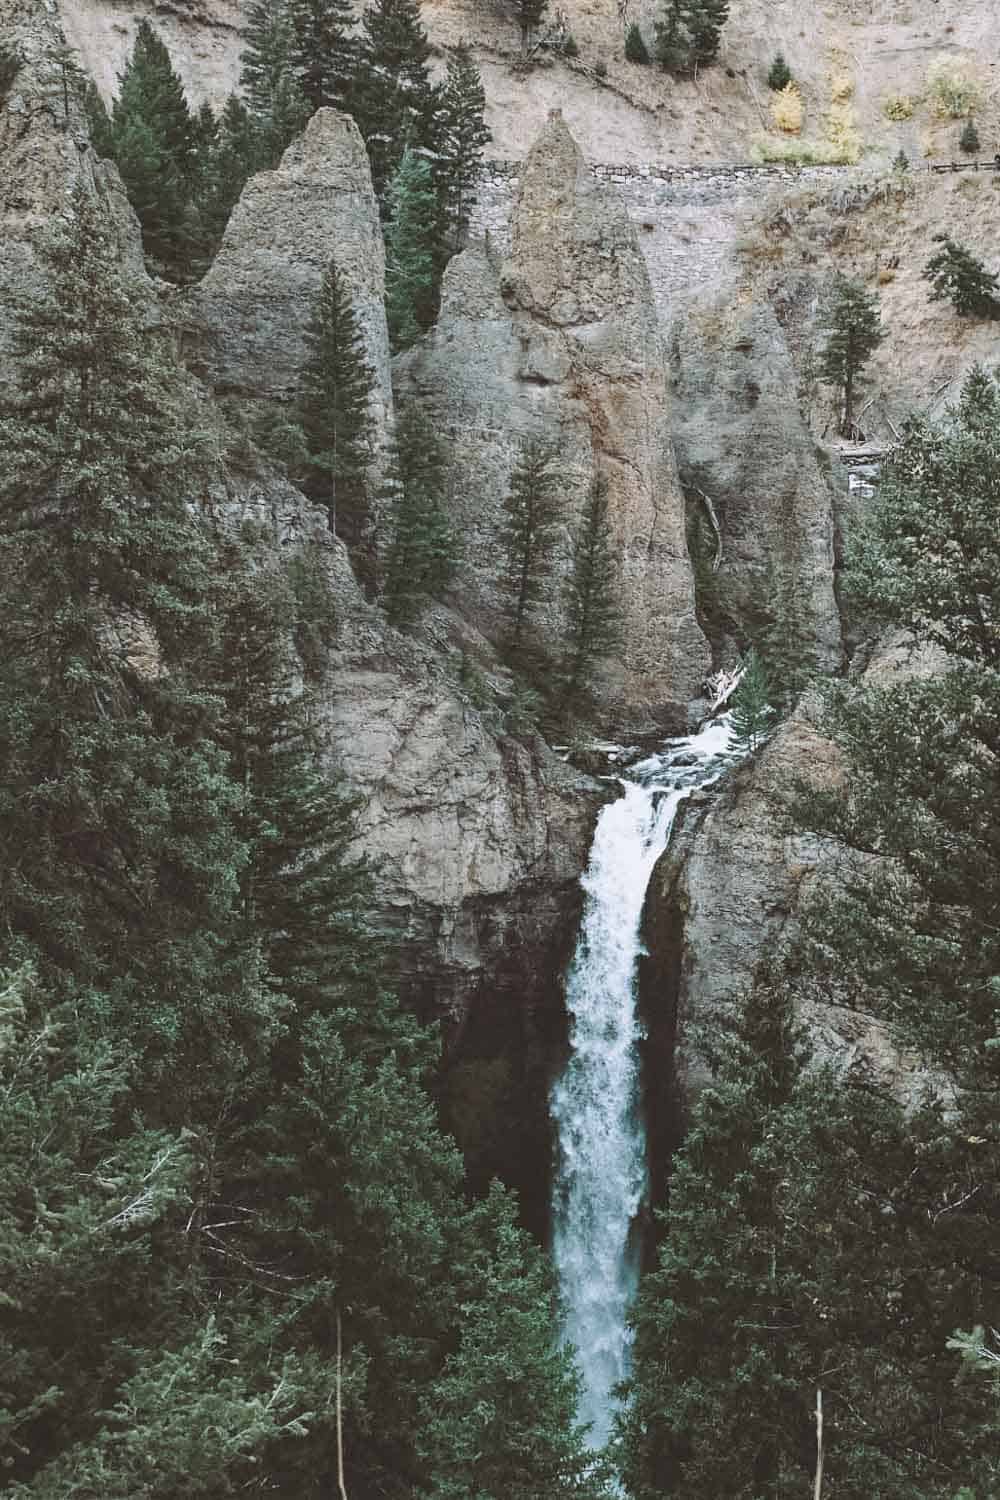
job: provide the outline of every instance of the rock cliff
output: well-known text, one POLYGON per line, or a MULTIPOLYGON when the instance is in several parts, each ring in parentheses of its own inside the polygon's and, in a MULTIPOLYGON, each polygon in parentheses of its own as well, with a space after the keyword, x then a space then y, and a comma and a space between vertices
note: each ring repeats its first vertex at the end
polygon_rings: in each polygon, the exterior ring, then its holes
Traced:
MULTIPOLYGON (((684 533, 684 507, 671 445, 664 354, 647 271, 633 228, 615 189, 594 180, 558 112, 549 121, 525 162, 513 217, 510 253, 502 262, 487 244, 461 254, 448 270, 440 318, 420 349, 401 362, 400 375, 452 439, 457 472, 477 476, 474 487, 465 479, 454 486, 455 517, 469 538, 467 578, 463 578, 463 605, 495 632, 500 629, 496 583, 503 500, 521 437, 536 436, 553 444, 563 484, 564 524, 555 573, 565 575, 587 496, 596 479, 605 484, 619 570, 625 644, 621 655, 608 663, 598 685, 601 716, 617 732, 634 733, 681 725, 709 664, 709 650, 695 618, 693 582, 684 533)), ((565 636, 565 623, 557 587, 537 622, 540 636, 550 649, 565 636)))
POLYGON ((777 622, 805 660, 811 654, 820 670, 836 670, 841 664, 841 624, 834 589, 835 504, 845 480, 832 481, 829 455, 815 443, 797 400, 798 377, 786 340, 769 301, 745 294, 699 306, 676 332, 673 349, 675 377, 675 437, 679 462, 700 527, 702 542, 702 606, 714 624, 719 645, 735 632, 741 647, 777 622), (707 507, 714 509, 720 536, 704 523, 707 507), (794 600, 795 619, 782 619, 794 600))
MULTIPOLYGON (((356 586, 345 551, 295 486, 245 446, 232 460, 233 437, 218 423, 220 471, 208 508, 220 528, 251 519, 286 555, 304 549, 322 566, 334 594, 336 627, 321 687, 331 770, 343 770, 363 799, 358 845, 377 870, 378 922, 404 932, 401 985, 430 1012, 461 1021, 477 1000, 529 1006, 550 998, 564 943, 572 939, 578 887, 599 795, 595 784, 568 768, 537 738, 511 735, 474 709, 458 684, 459 641, 490 665, 489 645, 443 609, 415 641, 393 632, 356 586)), ((209 389, 192 384, 205 421, 213 421, 211 396, 225 390, 250 399, 286 395, 301 359, 301 332, 327 258, 335 251, 361 318, 378 382, 376 417, 383 427, 391 418, 381 236, 365 151, 352 121, 322 110, 275 170, 249 182, 212 269, 200 285, 182 292, 144 278, 139 231, 113 166, 95 161, 79 111, 64 120, 58 76, 47 56, 63 40, 53 15, 28 0, 18 5, 0 41, 17 47, 24 61, 0 118, 0 201, 5 250, 0 260, 0 385, 16 373, 9 353, 16 305, 37 285, 32 242, 66 206, 77 182, 99 195, 118 231, 122 259, 146 286, 150 318, 179 324, 184 349, 209 389)))
POLYGON ((231 217, 221 246, 208 272, 196 286, 178 295, 179 315, 190 328, 196 368, 216 392, 277 401, 292 395, 303 358, 303 331, 312 313, 321 278, 332 256, 348 287, 376 380, 372 411, 378 436, 383 436, 392 411, 388 342, 384 314, 384 249, 366 151, 353 119, 325 108, 314 114, 305 131, 286 151, 277 169, 251 177, 231 217))
MULTIPOLYGON (((657 866, 648 894, 645 921, 650 955, 643 977, 644 1002, 657 1043, 652 1068, 656 1089, 672 1088, 681 1100, 689 1099, 704 1080, 704 1068, 688 1038, 693 1023, 711 1029, 753 984, 760 961, 782 941, 793 937, 805 905, 820 881, 836 881, 841 850, 796 828, 791 814, 800 786, 828 789, 841 783, 845 771, 841 754, 817 723, 818 704, 808 695, 760 753, 730 776, 718 795, 700 794, 682 808, 670 847, 657 866)), ((809 989, 799 997, 799 1011, 818 1060, 864 1073, 911 1104, 930 1081, 917 1056, 900 1050, 885 1023, 809 989)), ((862 679, 875 686, 912 679, 943 669, 940 656, 926 649, 916 651, 906 637, 897 634, 881 642, 862 679)))

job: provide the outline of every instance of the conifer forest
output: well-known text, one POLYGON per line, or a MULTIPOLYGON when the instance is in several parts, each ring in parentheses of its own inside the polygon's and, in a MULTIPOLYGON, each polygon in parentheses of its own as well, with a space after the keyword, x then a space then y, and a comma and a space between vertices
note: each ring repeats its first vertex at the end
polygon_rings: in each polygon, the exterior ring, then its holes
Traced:
POLYGON ((909 18, 877 10, 894 48, 823 40, 752 0, 658 0, 640 11, 543 0, 425 6, 413 0, 240 0, 223 23, 215 0, 126 11, 112 0, 0 0, 0 1495, 27 1500, 984 1500, 1000 1496, 1000 350, 998 110, 974 36, 951 3, 917 87, 909 18))

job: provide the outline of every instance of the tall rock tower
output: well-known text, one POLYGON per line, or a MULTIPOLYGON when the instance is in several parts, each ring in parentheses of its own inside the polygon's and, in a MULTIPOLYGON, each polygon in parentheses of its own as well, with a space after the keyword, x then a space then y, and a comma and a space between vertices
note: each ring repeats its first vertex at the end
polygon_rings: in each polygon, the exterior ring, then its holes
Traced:
MULTIPOLYGON (((452 500, 468 546, 471 592, 463 601, 490 630, 500 628, 497 570, 503 499, 521 438, 539 436, 557 448, 566 519, 556 561, 556 577, 569 569, 573 539, 595 478, 606 484, 624 618, 623 645, 595 683, 603 722, 619 731, 639 732, 679 726, 709 664, 709 649, 696 620, 693 579, 685 542, 684 505, 671 443, 664 353, 646 265, 617 190, 598 181, 589 170, 559 113, 555 110, 524 164, 514 215, 510 255, 503 263, 487 244, 470 247, 448 267, 439 322, 422 346, 400 362, 403 383, 433 414, 440 431, 453 440, 458 470, 477 479, 459 487, 452 500)), ((560 640, 566 625, 557 585, 537 623, 548 645, 560 640)))

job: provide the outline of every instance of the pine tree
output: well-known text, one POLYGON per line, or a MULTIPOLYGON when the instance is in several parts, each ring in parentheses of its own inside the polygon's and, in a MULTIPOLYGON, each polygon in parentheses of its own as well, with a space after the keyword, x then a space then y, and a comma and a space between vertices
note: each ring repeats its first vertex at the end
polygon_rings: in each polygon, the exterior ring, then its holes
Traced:
POLYGON ((191 248, 185 222, 195 165, 196 131, 180 80, 172 66, 167 48, 146 19, 139 23, 133 51, 119 80, 120 88, 111 113, 111 147, 128 195, 142 226, 144 247, 148 256, 171 278, 182 278, 190 268, 191 248))
POLYGON ((558 489, 559 479, 555 467, 555 452, 552 446, 537 439, 528 439, 522 443, 504 503, 506 517, 503 532, 505 567, 502 581, 507 593, 511 649, 520 649, 525 623, 533 608, 544 596, 546 582, 551 573, 551 554, 554 533, 561 517, 562 507, 558 489))
POLYGON ((514 0, 514 15, 521 32, 522 51, 527 49, 531 34, 540 26, 548 10, 548 0, 514 0))
POLYGON ((701 0, 692 23, 693 59, 695 67, 713 62, 717 57, 721 41, 721 35, 729 13, 729 0, 701 0))
POLYGON ((440 596, 455 568, 456 541, 445 512, 446 470, 442 447, 426 417, 413 404, 404 409, 398 423, 396 442, 397 463, 392 538, 387 556, 384 601, 390 622, 399 626, 412 622, 428 599, 440 596))
POLYGON ((756 636, 756 652, 768 683, 770 703, 783 714, 792 708, 810 681, 816 676, 815 623, 808 604, 804 581, 784 571, 777 576, 769 576, 767 594, 770 619, 756 636))
POLYGON ((968 249, 954 241, 948 234, 940 233, 932 237, 941 247, 928 261, 921 274, 933 287, 929 300, 950 300, 958 315, 993 319, 1000 318, 1000 299, 997 295, 999 278, 989 271, 968 249))
POLYGON ((774 92, 780 92, 788 86, 793 80, 793 76, 782 53, 778 51, 775 55, 767 76, 767 87, 774 92))
POLYGON ((300 379, 298 415, 305 436, 311 468, 309 494, 326 508, 331 531, 339 528, 354 541, 359 540, 367 515, 366 472, 371 456, 372 423, 370 406, 375 376, 367 359, 362 332, 333 259, 324 274, 315 309, 305 333, 307 356, 300 379))
POLYGON ((969 117, 959 137, 959 147, 962 152, 973 156, 980 150, 981 144, 980 138, 973 119, 969 117))
POLYGON ((742 677, 732 701, 731 737, 735 747, 747 754, 755 753, 773 726, 775 711, 770 702, 772 691, 757 652, 751 649, 746 659, 742 677))
POLYGON ((996 976, 1000 958, 993 915, 1000 887, 995 810, 1000 790, 994 747, 1000 710, 1000 557, 995 522, 1000 496, 1000 391, 993 379, 975 370, 966 382, 959 405, 942 423, 913 418, 882 474, 875 504, 850 547, 847 579, 853 596, 881 622, 908 630, 945 653, 951 668, 942 675, 892 688, 831 692, 826 723, 851 762, 850 796, 813 796, 803 803, 799 815, 865 856, 875 849, 890 862, 888 867, 863 859, 844 865, 840 896, 828 902, 810 958, 824 972, 832 961, 843 990, 900 1025, 925 1054, 958 1074, 985 1103, 995 1086, 1000 1057, 991 1042, 998 1024, 996 976))
POLYGON ((477 1245, 467 1267, 468 1284, 463 1290, 460 1342, 424 1398, 421 1449, 436 1481, 425 1492, 429 1500, 534 1500, 542 1495, 597 1500, 613 1493, 608 1472, 587 1447, 584 1433, 575 1421, 580 1382, 567 1347, 558 1342, 558 1320, 549 1271, 542 1256, 516 1225, 515 1206, 496 1182, 485 1201, 472 1208, 469 1222, 477 1245))
MULTIPOLYGON (((699 1038, 712 1077, 698 1095, 684 1143, 673 1163, 658 1269, 644 1279, 634 1316, 634 1361, 621 1428, 621 1462, 626 1489, 638 1500, 676 1493, 694 1500, 770 1500, 811 1489, 816 1464, 815 1397, 822 1390, 825 1418, 825 1481, 834 1493, 953 1500, 957 1476, 968 1473, 969 1444, 982 1464, 991 1445, 981 1393, 959 1389, 941 1364, 940 1349, 951 1311, 983 1305, 976 1275, 957 1268, 953 1225, 939 1212, 953 1183, 970 1169, 968 1147, 962 1165, 938 1109, 925 1108, 910 1116, 876 1087, 854 1086, 808 1063, 786 979, 764 974, 726 1022, 699 1038)), ((972 1236, 978 1244, 989 1209, 972 1236)))
POLYGON ((64 122, 69 122, 71 101, 86 89, 85 80, 86 76, 81 66, 75 49, 65 41, 58 41, 44 47, 39 59, 50 69, 55 81, 55 94, 58 100, 60 116, 64 122))
POLYGON ((96 1013, 106 996, 44 984, 36 968, 24 961, 0 974, 0 1132, 5 1146, 0 1160, 0 1271, 4 1308, 0 1339, 3 1372, 0 1453, 7 1488, 18 1494, 54 1493, 34 1483, 37 1471, 65 1447, 93 1434, 100 1397, 132 1371, 144 1329, 170 1330, 174 1288, 172 1272, 157 1249, 185 1200, 195 1167, 184 1139, 128 1119, 133 1061, 125 1038, 104 1036, 96 1013))
POLYGON ((393 178, 388 197, 389 221, 386 227, 386 314, 391 346, 394 352, 409 347, 433 320, 436 310, 438 283, 435 252, 438 240, 438 211, 429 164, 407 148, 393 178))
POLYGON ((632 21, 629 25, 626 32, 624 50, 626 60, 635 64, 646 65, 651 61, 649 52, 637 22, 632 21))
POLYGON ((618 572, 610 523, 606 486, 603 480, 597 478, 591 487, 575 542, 573 564, 566 591, 567 628, 564 700, 568 706, 577 703, 586 695, 588 674, 599 659, 610 654, 619 643, 621 636, 621 609, 618 592, 618 572))
POLYGON ((485 122, 485 96, 480 74, 465 43, 456 47, 448 59, 446 76, 437 98, 432 130, 434 151, 432 170, 439 207, 439 259, 443 260, 460 248, 474 203, 483 149, 492 136, 485 122))
POLYGON ((855 389, 861 371, 885 337, 876 296, 866 291, 861 283, 837 274, 829 284, 820 310, 819 329, 824 336, 817 367, 821 380, 833 386, 841 395, 843 403, 840 432, 849 438, 855 431, 853 408, 855 389))
POLYGON ((299 89, 313 111, 322 107, 346 109, 356 68, 356 45, 353 35, 356 17, 349 0, 289 0, 288 12, 293 36, 290 61, 299 89))
POLYGON ((40 252, 49 280, 45 297, 23 310, 17 339, 22 385, 0 408, 0 537, 9 589, 2 602, 4 635, 10 649, 0 679, 4 707, 0 754, 7 773, 0 813, 4 842, 23 851, 0 875, 4 929, 28 940, 54 968, 109 986, 115 976, 145 979, 152 1018, 155 996, 169 993, 180 1010, 189 1001, 188 984, 205 984, 213 946, 197 934, 215 916, 223 923, 241 855, 231 831, 232 802, 208 734, 213 709, 189 680, 188 666, 203 654, 213 626, 206 602, 210 574, 206 545, 189 508, 210 475, 192 414, 178 400, 179 377, 161 340, 146 328, 143 295, 119 274, 109 220, 81 188, 74 194, 70 226, 40 252))
POLYGON ((657 60, 665 70, 680 75, 693 72, 703 63, 710 63, 717 55, 723 27, 728 16, 728 0, 665 0, 661 17, 655 28, 657 60))
POLYGON ((231 214, 250 175, 257 167, 259 144, 253 122, 245 105, 236 95, 230 95, 219 118, 216 138, 201 180, 200 212, 207 245, 213 255, 221 240, 231 214))
POLYGON ((406 147, 417 148, 429 144, 430 121, 436 104, 428 70, 429 43, 421 21, 418 0, 380 0, 364 11, 359 59, 349 107, 368 149, 374 187, 384 210, 388 205, 388 191, 406 147))
POLYGON ((111 119, 102 97, 93 80, 88 80, 85 86, 83 100, 84 110, 87 120, 91 143, 97 156, 103 159, 113 159, 114 149, 111 119))
POLYGON ((656 60, 664 70, 676 74, 684 73, 688 68, 690 53, 689 38, 685 23, 687 8, 686 0, 665 0, 660 18, 656 21, 654 29, 656 60))
POLYGON ((294 57, 296 42, 288 0, 254 0, 248 9, 244 51, 241 56, 240 86, 255 127, 255 170, 266 170, 275 166, 286 148, 304 126, 309 114, 309 105, 296 78, 294 57))

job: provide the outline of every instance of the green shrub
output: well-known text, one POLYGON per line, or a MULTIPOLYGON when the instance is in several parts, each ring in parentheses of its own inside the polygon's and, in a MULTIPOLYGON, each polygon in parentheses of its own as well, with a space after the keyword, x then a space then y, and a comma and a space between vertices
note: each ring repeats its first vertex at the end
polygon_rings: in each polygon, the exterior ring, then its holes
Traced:
POLYGON ((638 24, 632 21, 626 32, 624 49, 626 60, 639 65, 648 65, 651 61, 649 52, 638 24))
POLYGON ((928 68, 927 81, 933 111, 940 118, 960 119, 970 114, 979 102, 980 92, 977 83, 947 59, 938 59, 928 68))
POLYGON ((0 52, 0 105, 4 102, 22 65, 22 59, 17 53, 4 47, 0 52))
POLYGON ((787 87, 794 80, 789 66, 780 51, 775 56, 767 76, 767 87, 774 92, 779 92, 787 87))
POLYGON ((981 141, 972 117, 967 120, 959 138, 959 146, 962 152, 971 155, 978 153, 981 147, 981 141))
POLYGON ((579 56, 579 48, 572 34, 568 32, 562 45, 562 54, 566 57, 571 58, 575 58, 579 56))
POLYGON ((595 77, 599 80, 605 79, 607 75, 607 65, 603 60, 599 60, 594 66, 594 71, 595 77))

